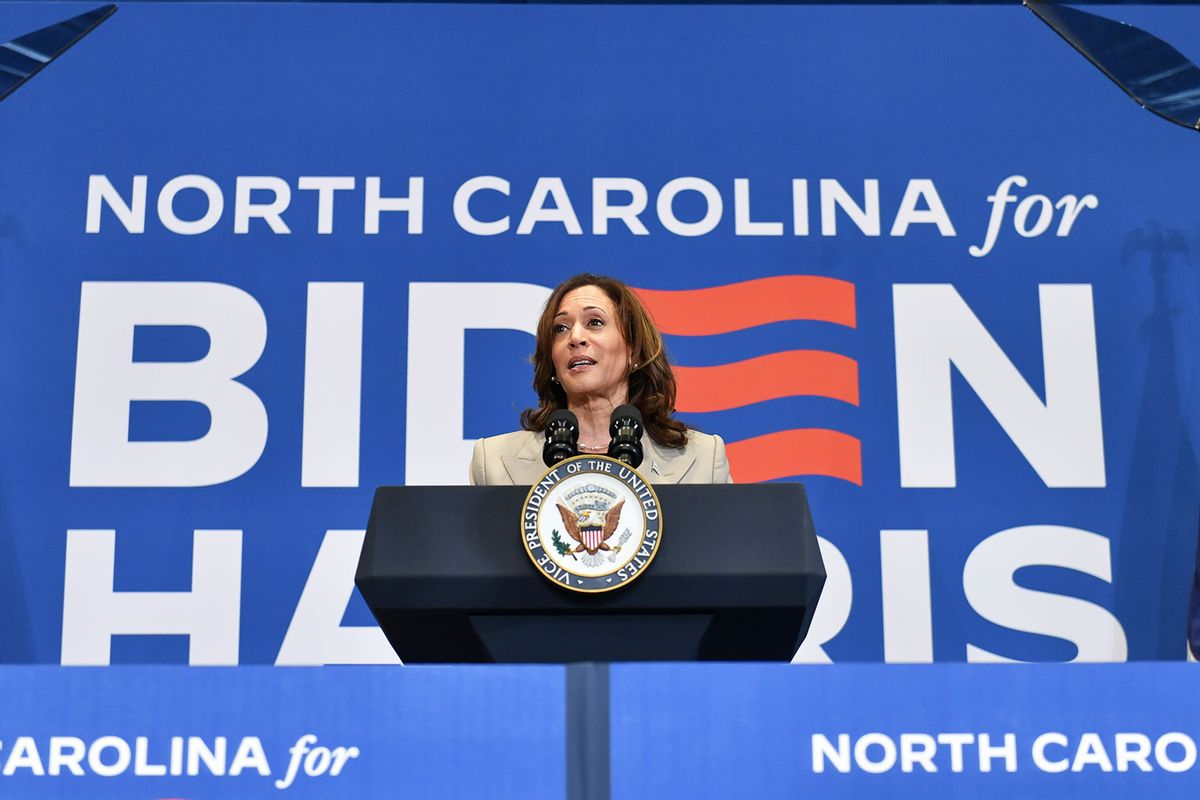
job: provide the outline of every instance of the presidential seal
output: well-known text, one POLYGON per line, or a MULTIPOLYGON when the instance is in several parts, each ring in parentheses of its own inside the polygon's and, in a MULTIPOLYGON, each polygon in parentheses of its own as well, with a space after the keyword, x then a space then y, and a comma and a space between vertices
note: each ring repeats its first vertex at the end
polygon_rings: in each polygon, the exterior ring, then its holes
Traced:
POLYGON ((651 486, 634 468, 607 456, 581 455, 559 462, 531 487, 521 514, 522 542, 537 571, 549 580, 572 591, 592 593, 615 590, 640 576, 661 547, 662 519, 657 497, 651 486))

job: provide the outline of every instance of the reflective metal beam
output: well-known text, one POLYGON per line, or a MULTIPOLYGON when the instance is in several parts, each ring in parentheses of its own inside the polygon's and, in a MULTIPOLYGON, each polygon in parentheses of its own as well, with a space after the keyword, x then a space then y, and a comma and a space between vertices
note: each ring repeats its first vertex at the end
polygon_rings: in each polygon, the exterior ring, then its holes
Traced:
POLYGON ((94 29, 117 10, 117 5, 110 4, 24 35, 7 42, 0 44, 0 101, 5 98, 94 29))
POLYGON ((1169 121, 1196 130, 1200 130, 1200 69, 1171 45, 1151 34, 1134 26, 1044 0, 1022 0, 1028 8, 1144 108, 1169 121))

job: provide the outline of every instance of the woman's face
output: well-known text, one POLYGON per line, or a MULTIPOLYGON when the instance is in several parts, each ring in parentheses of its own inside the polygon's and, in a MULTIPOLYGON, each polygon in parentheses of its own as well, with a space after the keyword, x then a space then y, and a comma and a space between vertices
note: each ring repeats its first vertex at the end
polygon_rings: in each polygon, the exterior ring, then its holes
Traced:
POLYGON ((627 374, 630 363, 630 349, 618 327, 614 304, 607 294, 597 286, 588 285, 572 290, 563 297, 553 321, 551 355, 556 375, 571 402, 580 403, 590 399, 608 398, 614 406, 626 403, 628 394, 627 374))

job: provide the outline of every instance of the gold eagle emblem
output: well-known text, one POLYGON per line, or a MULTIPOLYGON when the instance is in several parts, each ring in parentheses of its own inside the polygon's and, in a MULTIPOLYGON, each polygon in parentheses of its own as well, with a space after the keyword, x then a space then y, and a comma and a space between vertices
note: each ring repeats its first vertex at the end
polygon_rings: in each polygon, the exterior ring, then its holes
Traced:
POLYGON ((599 551, 608 551, 612 549, 606 542, 615 532, 619 523, 620 514, 625 501, 621 500, 601 516, 590 508, 579 515, 559 502, 556 504, 568 534, 578 543, 572 553, 586 552, 590 555, 594 555, 599 551))

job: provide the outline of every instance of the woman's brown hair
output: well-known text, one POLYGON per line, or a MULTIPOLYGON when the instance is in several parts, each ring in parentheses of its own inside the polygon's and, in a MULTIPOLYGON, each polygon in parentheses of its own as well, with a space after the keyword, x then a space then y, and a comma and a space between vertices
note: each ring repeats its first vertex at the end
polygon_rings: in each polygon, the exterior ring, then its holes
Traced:
POLYGON ((687 427, 673 417, 676 395, 676 381, 666 355, 662 338, 649 314, 632 290, 623 282, 604 276, 585 273, 573 276, 554 289, 538 321, 536 349, 531 359, 534 366, 533 388, 537 392, 539 407, 526 409, 520 417, 524 430, 543 431, 553 410, 567 408, 567 398, 561 385, 551 380, 554 375, 551 348, 555 315, 566 293, 585 286, 597 286, 613 301, 618 328, 630 347, 632 362, 638 366, 628 373, 628 402, 637 407, 642 414, 645 431, 657 444, 675 448, 684 447, 687 441, 687 427))

